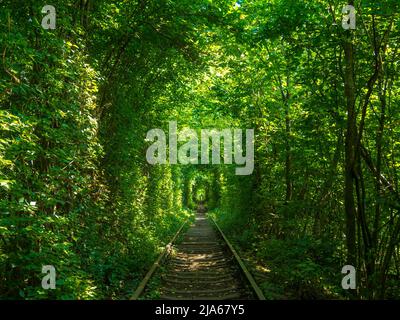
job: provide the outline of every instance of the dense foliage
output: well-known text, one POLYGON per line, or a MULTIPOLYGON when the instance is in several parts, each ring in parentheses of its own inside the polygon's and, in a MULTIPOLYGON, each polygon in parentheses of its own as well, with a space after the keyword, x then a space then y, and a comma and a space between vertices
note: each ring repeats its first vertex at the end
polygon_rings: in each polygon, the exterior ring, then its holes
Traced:
POLYGON ((260 284, 268 298, 354 298, 371 299, 400 297, 400 196, 398 187, 400 155, 399 68, 400 5, 397 0, 374 2, 365 0, 347 1, 357 9, 357 29, 345 31, 341 25, 343 1, 251 0, 247 1, 175 0, 52 1, 57 11, 56 30, 44 30, 41 25, 43 4, 33 0, 20 1, 2 0, 0 4, 0 220, 0 298, 5 299, 121 299, 130 295, 160 250, 199 202, 203 201, 257 272, 264 273, 260 284), (168 121, 177 121, 179 130, 185 128, 255 128, 255 169, 251 176, 235 176, 235 165, 150 165, 146 160, 146 133, 154 127, 168 131, 168 121), (341 269, 347 263, 357 268, 357 290, 346 291, 341 288, 341 269), (57 290, 45 290, 41 287, 42 265, 55 265, 57 272, 57 290))

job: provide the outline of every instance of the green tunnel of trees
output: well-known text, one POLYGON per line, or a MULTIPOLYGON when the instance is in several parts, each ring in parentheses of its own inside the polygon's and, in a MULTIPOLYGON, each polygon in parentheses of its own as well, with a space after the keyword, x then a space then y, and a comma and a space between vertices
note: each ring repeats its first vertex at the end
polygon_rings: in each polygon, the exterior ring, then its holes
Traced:
POLYGON ((398 0, 375 1, 215 0, 111 0, 51 1, 57 12, 56 30, 46 30, 41 27, 43 2, 34 0, 15 1, 2 0, 0 8, 0 299, 124 299, 130 296, 162 248, 196 208, 197 202, 203 201, 254 271, 262 275, 261 288, 268 299, 400 299, 400 201, 399 186, 400 148, 399 51, 400 25, 398 0), (168 130, 168 121, 178 121, 178 128, 255 128, 255 172, 247 176, 235 175, 234 165, 151 165, 146 161, 146 133, 153 128, 168 130), (53 265, 57 271, 57 286, 54 291, 41 288, 42 265, 53 265), (357 273, 357 290, 342 290, 342 267, 348 264, 355 266, 357 273), (356 6, 357 26, 355 30, 344 30, 341 25, 343 4, 356 6))

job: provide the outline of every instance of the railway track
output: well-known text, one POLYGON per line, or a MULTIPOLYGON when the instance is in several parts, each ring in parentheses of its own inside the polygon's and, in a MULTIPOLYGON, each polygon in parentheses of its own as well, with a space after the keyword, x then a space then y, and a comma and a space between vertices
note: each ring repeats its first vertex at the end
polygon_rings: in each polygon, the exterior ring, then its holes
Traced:
POLYGON ((160 299, 165 300, 216 300, 265 299, 253 278, 236 252, 216 223, 207 218, 204 209, 201 205, 196 215, 194 224, 190 226, 181 243, 172 245, 182 228, 167 247, 166 251, 159 257, 136 291, 132 299, 137 299, 145 288, 147 282, 163 259, 168 255, 164 265, 164 271, 161 276, 160 299), (215 223, 215 229, 211 224, 215 223))

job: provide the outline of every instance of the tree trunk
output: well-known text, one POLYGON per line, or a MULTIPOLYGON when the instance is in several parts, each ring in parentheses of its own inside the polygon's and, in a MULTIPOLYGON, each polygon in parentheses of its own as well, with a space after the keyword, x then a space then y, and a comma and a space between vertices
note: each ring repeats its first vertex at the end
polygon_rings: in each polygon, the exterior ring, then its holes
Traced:
POLYGON ((356 96, 355 92, 354 57, 354 47, 352 41, 352 35, 350 31, 348 31, 345 36, 345 40, 343 45, 345 57, 345 72, 344 76, 346 105, 348 118, 347 119, 347 129, 345 139, 345 188, 344 201, 345 209, 346 231, 347 263, 356 267, 356 227, 355 220, 356 214, 354 196, 354 186, 356 153, 357 137, 357 131, 355 103, 356 96))

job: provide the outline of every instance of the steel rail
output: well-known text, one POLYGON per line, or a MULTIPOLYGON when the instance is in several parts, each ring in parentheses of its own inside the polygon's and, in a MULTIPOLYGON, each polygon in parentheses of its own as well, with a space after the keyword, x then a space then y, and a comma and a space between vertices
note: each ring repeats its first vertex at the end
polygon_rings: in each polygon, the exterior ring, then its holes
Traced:
POLYGON ((212 216, 208 215, 211 219, 220 233, 238 263, 241 268, 241 270, 244 274, 257 296, 259 300, 266 300, 265 296, 264 295, 251 274, 240 257, 237 253, 233 246, 223 232, 217 223, 212 216))
POLYGON ((189 219, 186 219, 182 224, 174 236, 171 240, 165 247, 151 267, 143 279, 138 286, 133 295, 129 300, 137 300, 140 296, 144 290, 148 282, 149 281, 156 270, 160 265, 160 263, 171 249, 173 244, 174 243, 184 227, 187 223, 189 219))

